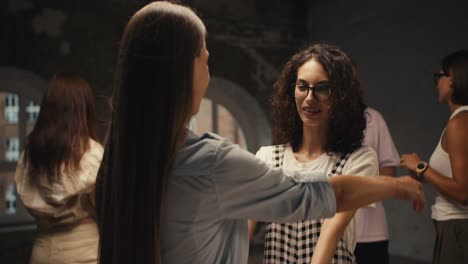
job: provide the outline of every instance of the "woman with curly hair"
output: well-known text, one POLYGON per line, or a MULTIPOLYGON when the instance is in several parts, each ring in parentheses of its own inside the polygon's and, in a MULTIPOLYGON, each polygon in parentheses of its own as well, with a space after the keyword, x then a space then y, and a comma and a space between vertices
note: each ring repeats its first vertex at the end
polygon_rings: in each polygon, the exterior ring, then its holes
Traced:
MULTIPOLYGON (((291 170, 309 171, 314 170, 322 171, 330 177, 341 174, 348 174, 368 176, 378 175, 378 162, 376 153, 371 148, 362 145, 366 125, 365 108, 359 82, 354 72, 350 58, 339 48, 325 44, 315 44, 300 51, 287 62, 276 84, 272 100, 273 112, 273 130, 275 143, 280 145, 262 147, 257 153, 257 157, 275 166, 291 170)), ((268 223, 266 229, 264 256, 264 263, 357 263, 353 254, 355 244, 353 211, 339 212, 334 217, 320 220, 303 221, 292 223, 268 223)))

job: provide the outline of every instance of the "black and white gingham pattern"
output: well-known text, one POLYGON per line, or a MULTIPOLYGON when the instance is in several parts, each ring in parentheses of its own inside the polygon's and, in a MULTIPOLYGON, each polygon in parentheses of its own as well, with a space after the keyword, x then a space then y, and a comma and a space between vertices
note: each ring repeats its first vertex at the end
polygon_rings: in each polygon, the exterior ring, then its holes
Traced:
POLYGON ((337 161, 334 167, 331 172, 332 175, 329 174, 329 176, 335 175, 339 175, 341 174, 344 167, 350 155, 351 154, 347 154, 345 155, 341 155, 337 161))
POLYGON ((282 167, 283 165, 283 161, 284 151, 286 147, 286 145, 282 144, 284 145, 275 145, 273 151, 273 162, 272 164, 276 167, 282 167))
MULTIPOLYGON (((310 264, 313 252, 320 235, 320 230, 324 219, 319 220, 312 220, 293 223, 286 223, 282 224, 274 223, 267 223, 265 237, 264 260, 265 264, 281 264, 285 263, 296 264, 310 264)), ((346 248, 344 241, 340 238, 332 262, 334 264, 353 264, 357 263, 353 253, 346 248)), ((276 145, 273 149, 273 163, 275 167, 282 167, 285 147, 285 145, 276 145)), ((350 154, 339 156, 331 174, 338 175, 342 173, 342 170, 350 154)))

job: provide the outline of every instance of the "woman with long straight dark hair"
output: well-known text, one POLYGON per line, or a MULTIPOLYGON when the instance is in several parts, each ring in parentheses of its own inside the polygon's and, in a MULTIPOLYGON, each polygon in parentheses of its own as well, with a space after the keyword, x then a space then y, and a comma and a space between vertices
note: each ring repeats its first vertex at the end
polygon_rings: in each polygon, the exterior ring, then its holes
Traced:
POLYGON ((298 173, 273 169, 249 153, 213 134, 206 134, 200 137, 187 129, 190 118, 197 113, 209 81, 208 52, 205 44, 206 30, 203 23, 192 10, 184 6, 167 2, 153 2, 139 10, 130 20, 125 29, 120 45, 112 104, 114 109, 108 135, 105 153, 99 174, 96 189, 100 238, 100 263, 114 263, 178 263, 246 263, 248 253, 247 218, 280 221, 307 219, 333 215, 336 211, 351 209, 394 195, 422 201, 423 197, 419 185, 410 178, 399 180, 392 179, 366 180, 361 177, 343 176, 344 180, 328 181, 323 173, 308 172, 306 177, 299 177, 298 173))
POLYGON ((28 139, 24 152, 18 164, 15 176, 18 193, 27 211, 35 218, 38 229, 38 234, 32 252, 31 263, 97 263, 98 235, 92 196, 96 177, 103 153, 102 146, 98 143, 97 126, 93 94, 88 83, 76 74, 63 72, 54 75, 43 98, 37 121, 28 139))

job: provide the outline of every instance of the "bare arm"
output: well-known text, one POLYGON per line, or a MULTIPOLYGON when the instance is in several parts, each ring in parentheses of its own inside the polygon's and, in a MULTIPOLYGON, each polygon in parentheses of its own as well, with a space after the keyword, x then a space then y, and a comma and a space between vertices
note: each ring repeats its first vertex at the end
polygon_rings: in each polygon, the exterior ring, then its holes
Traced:
POLYGON ((396 168, 394 166, 388 167, 381 167, 379 168, 380 174, 380 175, 391 176, 395 177, 396 175, 396 168))
POLYGON ((256 221, 251 219, 249 219, 248 222, 248 230, 249 238, 249 242, 251 242, 255 233, 256 227, 256 221))
POLYGON ((346 228, 353 217, 356 211, 339 212, 333 217, 325 220, 322 226, 319 238, 313 254, 311 263, 314 264, 327 263, 331 263, 333 257, 335 253, 337 245, 340 239, 343 235, 346 228))
MULTIPOLYGON (((450 178, 429 167, 424 174, 424 179, 435 187, 439 192, 452 199, 464 205, 468 205, 468 139, 466 135, 468 132, 468 113, 461 113, 449 121, 444 137, 447 140, 443 140, 442 144, 449 155, 451 164, 452 174, 452 178, 450 178)), ((401 166, 408 168, 410 170, 414 171, 417 165, 421 160, 418 155, 414 154, 406 154, 402 156, 401 166)))
POLYGON ((385 176, 377 177, 345 176, 341 176, 339 177, 331 177, 329 180, 334 190, 337 204, 337 212, 354 210, 372 203, 392 197, 408 200, 413 202, 413 206, 416 211, 421 211, 425 204, 425 199, 421 184, 415 180, 408 176, 395 178, 385 176))
POLYGON ((468 113, 461 113, 449 121, 446 132, 447 142, 447 147, 446 149, 449 155, 452 169, 452 178, 445 177, 438 172, 431 168, 428 169, 424 175, 426 180, 432 184, 438 191, 464 205, 468 205, 468 139, 466 135, 468 132, 468 113))

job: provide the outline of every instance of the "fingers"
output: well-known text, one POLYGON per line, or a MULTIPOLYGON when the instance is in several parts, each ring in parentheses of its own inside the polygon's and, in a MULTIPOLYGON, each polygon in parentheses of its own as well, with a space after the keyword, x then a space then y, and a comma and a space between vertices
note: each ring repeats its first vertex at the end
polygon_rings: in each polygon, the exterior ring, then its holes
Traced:
POLYGON ((400 166, 402 167, 406 167, 406 161, 408 158, 408 154, 403 154, 400 158, 400 166))
POLYGON ((400 166, 408 169, 414 171, 416 168, 417 164, 421 162, 421 160, 419 157, 416 153, 413 153, 409 154, 403 154, 400 158, 400 166))
POLYGON ((426 204, 424 192, 421 192, 421 197, 417 200, 415 201, 413 205, 414 205, 413 207, 416 212, 421 212, 424 208, 426 204))
POLYGON ((416 200, 414 201, 413 202, 413 209, 417 212, 419 213, 424 209, 425 205, 425 201, 423 200, 416 200))
POLYGON ((425 198, 425 194, 423 190, 422 185, 421 183, 411 178, 408 179, 414 184, 415 188, 415 192, 416 196, 413 199, 413 209, 417 212, 421 212, 424 208, 426 203, 425 198))
POLYGON ((408 176, 398 178, 399 185, 399 189, 398 194, 396 197, 397 198, 411 201, 413 209, 417 212, 421 212, 424 208, 426 203, 425 200, 425 195, 421 183, 415 180, 408 176))

